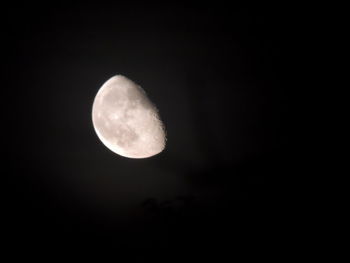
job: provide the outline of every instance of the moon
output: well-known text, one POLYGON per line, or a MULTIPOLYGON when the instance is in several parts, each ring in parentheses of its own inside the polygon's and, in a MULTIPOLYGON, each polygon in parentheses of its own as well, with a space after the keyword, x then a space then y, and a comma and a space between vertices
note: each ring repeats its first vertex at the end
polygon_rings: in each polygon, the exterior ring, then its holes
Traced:
POLYGON ((156 155, 164 150, 166 139, 164 126, 159 116, 157 108, 150 100, 143 89, 138 85, 126 77, 121 75, 116 75, 106 81, 98 91, 94 100, 92 110, 92 120, 94 129, 98 137, 106 147, 119 155, 130 158, 147 158, 156 155))

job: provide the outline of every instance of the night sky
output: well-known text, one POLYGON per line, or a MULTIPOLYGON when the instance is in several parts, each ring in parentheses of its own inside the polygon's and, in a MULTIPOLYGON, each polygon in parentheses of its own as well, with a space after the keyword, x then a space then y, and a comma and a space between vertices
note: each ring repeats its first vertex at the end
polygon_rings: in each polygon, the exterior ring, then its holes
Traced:
POLYGON ((284 178, 291 178, 293 157, 290 145, 289 81, 285 76, 286 55, 284 9, 259 6, 247 8, 217 4, 169 4, 165 5, 121 3, 109 4, 54 4, 48 3, 19 5, 15 3, 5 8, 1 19, 4 30, 3 66, 5 74, 2 86, 3 125, 6 169, 2 175, 5 206, 5 228, 7 244, 11 247, 55 247, 62 250, 106 244, 116 250, 127 248, 155 248, 202 249, 206 247, 234 249, 236 243, 251 245, 252 241, 262 244, 270 231, 279 221, 284 178), (91 112, 93 100, 98 90, 105 81, 116 74, 122 74, 141 85, 158 108, 167 133, 167 147, 161 154, 147 159, 128 159, 111 152, 100 142, 92 126, 91 112))

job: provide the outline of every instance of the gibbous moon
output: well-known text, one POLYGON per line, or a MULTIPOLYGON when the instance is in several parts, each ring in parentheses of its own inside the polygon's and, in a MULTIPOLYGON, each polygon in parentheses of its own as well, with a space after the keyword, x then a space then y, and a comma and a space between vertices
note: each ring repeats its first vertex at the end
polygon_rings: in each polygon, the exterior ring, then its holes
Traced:
POLYGON ((160 119, 155 105, 150 101, 145 92, 141 87, 129 79, 121 75, 116 75, 105 82, 98 91, 93 103, 92 114, 92 119, 94 128, 99 138, 105 146, 114 152, 122 156, 130 158, 145 158, 153 156, 161 152, 165 147, 165 132, 163 124, 160 119))

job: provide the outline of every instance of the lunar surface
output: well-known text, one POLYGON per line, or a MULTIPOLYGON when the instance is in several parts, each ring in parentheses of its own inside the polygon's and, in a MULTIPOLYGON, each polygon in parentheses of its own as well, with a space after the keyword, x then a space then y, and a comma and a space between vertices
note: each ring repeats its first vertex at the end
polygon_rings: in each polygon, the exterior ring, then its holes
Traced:
POLYGON ((145 158, 150 157, 159 153, 165 148, 165 132, 163 124, 160 119, 155 105, 150 101, 145 92, 141 87, 129 79, 121 75, 116 75, 105 82, 98 92, 93 102, 92 115, 93 126, 99 138, 105 146, 114 152, 122 156, 132 158, 145 158))

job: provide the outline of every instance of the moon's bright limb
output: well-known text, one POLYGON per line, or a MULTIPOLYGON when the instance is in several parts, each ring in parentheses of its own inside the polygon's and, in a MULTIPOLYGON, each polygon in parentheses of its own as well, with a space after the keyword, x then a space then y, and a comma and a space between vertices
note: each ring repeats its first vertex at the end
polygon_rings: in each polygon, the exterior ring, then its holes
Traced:
POLYGON ((139 86, 129 79, 121 75, 116 75, 105 82, 98 92, 93 102, 92 115, 93 126, 99 138, 105 146, 114 152, 122 156, 132 158, 147 158, 159 153, 165 148, 165 134, 164 127, 158 115, 158 112, 155 106, 148 98, 144 90, 139 86))

